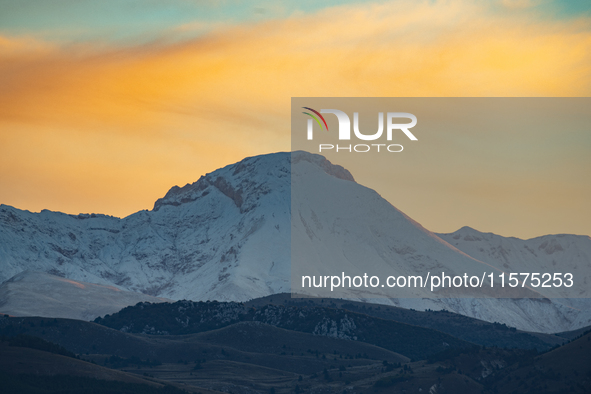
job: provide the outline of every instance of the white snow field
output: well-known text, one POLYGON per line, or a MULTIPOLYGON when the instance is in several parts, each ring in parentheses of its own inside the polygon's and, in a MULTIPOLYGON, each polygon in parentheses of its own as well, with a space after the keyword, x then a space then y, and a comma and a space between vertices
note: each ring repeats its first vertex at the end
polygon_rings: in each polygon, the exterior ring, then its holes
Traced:
POLYGON ((29 271, 24 271, 0 285, 0 313, 6 313, 12 316, 33 316, 76 319, 81 320, 93 320, 97 317, 117 312, 127 306, 136 304, 140 302, 165 302, 172 301, 162 298, 152 297, 144 294, 126 291, 110 285, 101 285, 67 279, 41 272, 29 271))

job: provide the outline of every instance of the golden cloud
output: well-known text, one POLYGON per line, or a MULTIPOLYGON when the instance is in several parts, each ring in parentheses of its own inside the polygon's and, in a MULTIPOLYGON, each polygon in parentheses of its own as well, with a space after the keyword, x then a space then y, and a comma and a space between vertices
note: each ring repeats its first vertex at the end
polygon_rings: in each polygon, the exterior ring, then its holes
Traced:
MULTIPOLYGON (((464 1, 428 2, 395 2, 336 7, 316 13, 237 26, 216 25, 201 37, 180 42, 168 38, 152 43, 128 47, 96 42, 53 44, 26 38, 0 37, 0 156, 5 157, 0 174, 0 199, 8 203, 22 201, 29 188, 15 186, 15 180, 56 180, 43 185, 55 202, 51 207, 71 212, 99 210, 121 215, 150 206, 171 184, 192 181, 205 172, 248 155, 289 149, 289 109, 291 96, 588 96, 591 91, 591 24, 589 20, 559 21, 523 13, 494 13, 485 5, 464 1), (85 199, 63 197, 67 194, 93 196, 94 207, 83 208, 85 199), (90 185, 82 180, 100 173, 101 185, 90 185), (47 160, 62 169, 59 176, 47 160), (89 151, 85 156, 72 152, 89 151)), ((197 22, 178 27, 184 33, 192 29, 209 29, 209 25, 197 22)), ((26 196, 34 210, 42 208, 45 200, 26 196)))

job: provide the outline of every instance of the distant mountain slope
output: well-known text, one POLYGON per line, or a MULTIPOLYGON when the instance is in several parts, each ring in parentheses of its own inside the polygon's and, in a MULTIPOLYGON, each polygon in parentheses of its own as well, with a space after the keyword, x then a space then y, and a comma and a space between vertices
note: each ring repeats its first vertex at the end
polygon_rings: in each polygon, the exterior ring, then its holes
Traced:
POLYGON ((585 393, 591 393, 591 333, 588 333, 566 345, 541 355, 532 360, 523 361, 511 367, 496 376, 491 377, 489 385, 491 392, 506 393, 514 392, 525 393, 585 393))
POLYGON ((297 354, 315 352, 322 354, 334 354, 354 356, 362 355, 366 358, 381 360, 389 360, 390 362, 403 363, 410 361, 408 357, 382 348, 358 341, 344 340, 323 335, 312 334, 284 329, 256 321, 244 321, 220 329, 208 331, 187 337, 187 341, 208 343, 214 345, 225 346, 238 350, 248 352, 275 354, 297 354))
POLYGON ((504 348, 535 349, 539 351, 545 351, 555 346, 560 345, 571 339, 571 332, 562 333, 564 336, 536 333, 524 332, 500 323, 491 323, 447 311, 419 311, 412 309, 406 309, 388 305, 337 299, 296 298, 292 298, 290 294, 276 294, 269 296, 252 300, 244 304, 249 307, 260 308, 270 303, 281 305, 301 307, 324 307, 336 309, 342 309, 379 318, 437 330, 451 335, 457 338, 483 346, 504 348))
POLYGON ((237 303, 201 302, 179 301, 173 304, 152 304, 144 303, 128 307, 117 313, 103 318, 97 318, 95 322, 123 332, 166 335, 177 335, 203 332, 225 327, 240 322, 258 322, 281 328, 315 335, 368 343, 403 355, 413 359, 422 359, 451 347, 456 348, 472 346, 472 344, 439 331, 378 318, 345 310, 319 307, 295 307, 269 304, 255 309, 237 303))
MULTIPOLYGON (((77 359, 30 348, 9 346, 7 342, 0 341, 0 373, 2 389, 4 393, 30 393, 71 392, 93 392, 92 390, 103 392, 110 390, 114 392, 141 393, 159 393, 164 386, 163 384, 144 379, 136 375, 110 369, 77 359)), ((181 390, 169 388, 167 392, 181 394, 181 390)))
MULTIPOLYGON (((469 227, 463 227, 455 232, 437 235, 460 250, 480 260, 507 272, 522 273, 568 272, 573 274, 573 279, 577 282, 580 289, 591 289, 591 237, 584 235, 556 234, 543 236, 525 240, 513 237, 505 237, 490 233, 483 233, 469 227)), ((538 286, 536 290, 545 296, 551 298, 556 305, 563 305, 573 310, 580 310, 584 312, 574 314, 569 330, 591 325, 590 301, 588 292, 577 295, 584 298, 572 298, 573 294, 565 292, 566 288, 546 287, 538 286)))
POLYGON ((162 298, 153 297, 143 294, 126 291, 110 285, 100 285, 63 278, 41 272, 25 271, 8 280, 0 285, 0 313, 8 314, 14 316, 31 316, 56 317, 86 320, 92 320, 99 316, 116 312, 127 306, 136 304, 140 302, 161 302, 172 301, 162 298))
MULTIPOLYGON (((573 235, 565 234, 547 235, 525 240, 513 237, 505 237, 490 233, 483 233, 469 227, 464 227, 452 233, 437 235, 466 254, 508 272, 524 273, 541 272, 571 272, 576 281, 582 283, 585 289, 591 288, 591 237, 584 235, 573 235)), ((560 288, 539 286, 536 290, 549 297, 569 297, 564 291, 565 287, 560 288)), ((589 296, 584 292, 581 296, 589 296)))
POLYGON ((393 363, 408 362, 408 357, 392 351, 359 341, 353 341, 282 329, 259 322, 241 322, 216 330, 190 335, 151 335, 126 333, 93 323, 64 319, 22 318, 4 318, 0 323, 0 335, 14 336, 20 333, 37 336, 57 344, 77 354, 86 355, 112 355, 122 358, 158 361, 162 363, 205 362, 224 360, 250 364, 295 373, 311 374, 333 365, 336 357, 342 363, 359 366, 386 360, 393 363), (248 342, 238 341, 237 337, 251 337, 248 342))
MULTIPOLYGON (((190 392, 208 393, 212 390, 237 393, 272 392, 287 394, 298 392, 374 392, 379 393, 408 392, 486 394, 501 393, 588 393, 591 386, 590 333, 586 334, 566 345, 540 355, 530 350, 474 346, 451 346, 424 359, 411 362, 399 354, 366 343, 282 329, 257 321, 246 321, 228 325, 222 328, 189 335, 160 335, 130 334, 89 322, 65 319, 51 319, 34 317, 10 318, 0 316, 0 373, 2 392, 34 393, 55 392, 151 392, 150 388, 132 387, 133 382, 145 382, 158 390, 158 385, 167 382, 190 392), (3 335, 8 335, 8 341, 27 345, 26 339, 44 338, 108 368, 35 349, 9 346, 3 335), (128 385, 119 385, 116 380, 131 380, 128 385), (112 384, 96 379, 113 379, 112 384), (63 375, 51 377, 57 370, 63 375), (27 335, 14 338, 19 332, 27 335)), ((214 308, 215 303, 210 303, 205 321, 215 316, 222 320, 232 316, 227 308, 214 308)), ((413 344, 421 339, 405 333, 390 333, 413 344)), ((32 341, 29 345, 65 352, 55 346, 32 341)), ((168 321, 171 316, 162 313, 152 314, 154 321, 168 321)), ((434 330, 425 330, 427 341, 434 330)), ((183 311, 178 302, 176 310, 180 315, 183 311)), ((273 313, 263 313, 272 318, 278 316, 273 313)), ((378 330, 384 332, 384 327, 374 326, 378 330)))

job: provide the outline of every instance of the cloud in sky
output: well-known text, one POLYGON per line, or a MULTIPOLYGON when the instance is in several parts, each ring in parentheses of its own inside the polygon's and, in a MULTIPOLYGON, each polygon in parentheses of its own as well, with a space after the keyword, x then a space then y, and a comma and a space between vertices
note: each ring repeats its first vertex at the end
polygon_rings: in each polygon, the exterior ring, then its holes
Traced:
POLYGON ((506 7, 513 9, 530 8, 535 7, 539 5, 544 3, 544 0, 501 0, 501 4, 506 7))
MULTIPOLYGON (((591 23, 588 18, 553 20, 534 12, 509 12, 469 1, 395 2, 338 5, 309 13, 292 12, 291 16, 235 24, 186 21, 161 31, 160 38, 135 45, 99 40, 46 41, 33 34, 3 35, 0 43, 0 202, 32 210, 47 208, 72 213, 96 211, 123 216, 148 207, 172 185, 195 181, 201 174, 251 155, 289 149, 289 109, 291 96, 588 96, 591 90, 591 23), (194 39, 178 38, 193 28, 199 35, 194 39)), ((413 217, 413 206, 400 207, 413 217)), ((437 228, 438 224, 423 223, 427 227, 437 228)))

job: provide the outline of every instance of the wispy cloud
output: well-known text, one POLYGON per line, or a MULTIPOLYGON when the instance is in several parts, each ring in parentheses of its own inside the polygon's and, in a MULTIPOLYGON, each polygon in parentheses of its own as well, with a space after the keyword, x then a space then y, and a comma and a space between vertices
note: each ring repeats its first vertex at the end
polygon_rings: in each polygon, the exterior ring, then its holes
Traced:
POLYGON ((548 0, 500 0, 500 3, 504 6, 511 9, 523 9, 535 7, 540 5, 544 3, 550 3, 550 1, 548 0))

